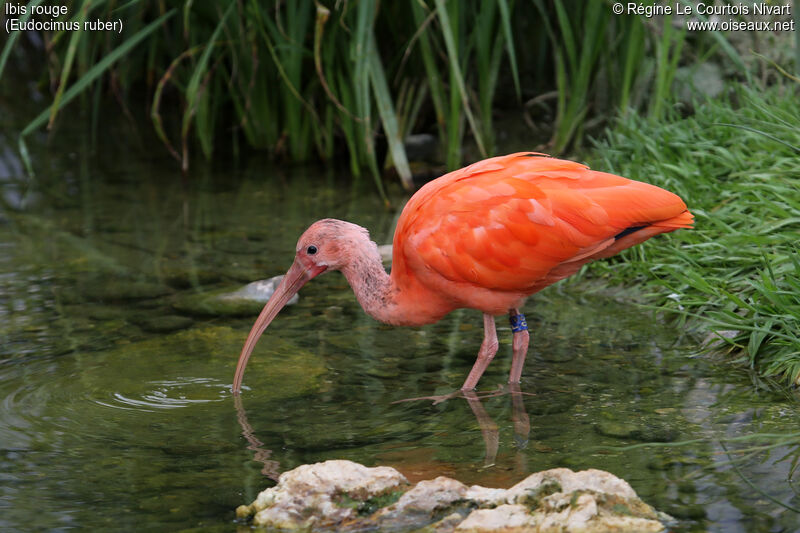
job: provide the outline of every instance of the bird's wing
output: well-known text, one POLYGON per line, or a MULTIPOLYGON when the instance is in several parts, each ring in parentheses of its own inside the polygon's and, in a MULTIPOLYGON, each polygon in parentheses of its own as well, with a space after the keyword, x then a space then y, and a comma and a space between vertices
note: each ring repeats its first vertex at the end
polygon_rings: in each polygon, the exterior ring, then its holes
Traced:
POLYGON ((450 281, 467 283, 489 289, 519 291, 531 291, 557 267, 592 257, 614 246, 617 240, 654 225, 664 224, 658 233, 691 224, 686 206, 678 196, 657 187, 610 174, 592 171, 580 164, 529 153, 521 153, 485 160, 437 179, 420 189, 407 204, 399 220, 394 242, 394 268, 408 269, 423 268, 434 271, 450 281))

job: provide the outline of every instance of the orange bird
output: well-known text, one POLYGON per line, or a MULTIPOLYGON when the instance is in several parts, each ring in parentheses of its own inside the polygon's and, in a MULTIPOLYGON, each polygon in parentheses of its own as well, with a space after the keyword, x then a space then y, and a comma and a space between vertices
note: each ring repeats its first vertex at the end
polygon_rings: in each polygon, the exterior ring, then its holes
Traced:
POLYGON ((240 392, 245 366, 258 339, 285 304, 306 282, 328 270, 342 271, 364 310, 376 320, 393 325, 416 326, 433 323, 455 309, 468 308, 483 311, 484 338, 475 363, 461 389, 473 390, 498 349, 494 316, 509 313, 513 334, 513 354, 509 383, 519 383, 529 341, 528 325, 519 310, 527 297, 576 272, 584 263, 613 255, 661 233, 692 227, 693 217, 680 197, 656 186, 593 170, 581 164, 534 153, 518 153, 483 160, 429 182, 413 195, 401 213, 393 240, 392 274, 385 273, 377 247, 366 229, 343 220, 325 219, 313 223, 298 240, 294 262, 255 322, 245 342, 234 374, 233 393, 240 392))

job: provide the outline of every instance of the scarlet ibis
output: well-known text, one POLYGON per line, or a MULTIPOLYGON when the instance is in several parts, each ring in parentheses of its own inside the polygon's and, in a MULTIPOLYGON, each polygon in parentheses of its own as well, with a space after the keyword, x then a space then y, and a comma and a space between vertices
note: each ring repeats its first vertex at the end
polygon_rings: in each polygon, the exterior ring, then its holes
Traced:
POLYGON ((417 326, 436 322, 456 308, 471 308, 483 312, 484 338, 473 367, 461 389, 473 390, 498 349, 494 316, 509 313, 513 334, 510 383, 519 383, 530 338, 525 318, 519 311, 527 297, 576 272, 586 262, 610 256, 659 234, 693 226, 693 216, 679 196, 655 186, 591 169, 582 164, 528 152, 486 159, 442 176, 419 189, 403 208, 394 236, 391 275, 384 270, 376 243, 371 241, 367 229, 342 220, 322 219, 311 225, 298 240, 294 262, 253 325, 238 360, 233 383, 233 394, 239 394, 246 364, 260 336, 291 297, 312 278, 331 270, 342 271, 364 310, 376 320, 393 325, 417 326))

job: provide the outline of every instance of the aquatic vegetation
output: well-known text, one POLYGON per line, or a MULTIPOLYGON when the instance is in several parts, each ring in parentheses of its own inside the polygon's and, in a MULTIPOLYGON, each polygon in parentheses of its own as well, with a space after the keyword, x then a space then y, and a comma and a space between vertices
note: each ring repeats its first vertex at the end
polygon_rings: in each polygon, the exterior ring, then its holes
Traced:
MULTIPOLYGON (((158 376, 167 373, 162 362, 165 355, 192 360, 192 371, 199 372, 212 366, 229 362, 229 355, 241 341, 241 332, 225 326, 194 327, 176 333, 153 336, 144 340, 119 345, 101 355, 104 359, 113 362, 113 369, 101 367, 83 373, 82 378, 89 388, 99 383, 115 382, 119 392, 112 399, 98 398, 98 401, 119 404, 142 402, 148 398, 135 398, 141 387, 143 375, 136 372, 113 378, 109 374, 120 368, 135 368, 137 360, 149 362, 142 374, 152 383, 158 383, 165 387, 179 385, 180 380, 173 383, 157 381, 158 376)), ((286 398, 301 397, 320 389, 325 370, 323 361, 312 352, 300 348, 281 338, 262 350, 267 359, 280 357, 282 365, 261 368, 259 379, 263 379, 262 386, 267 387, 274 398, 286 398)), ((218 395, 218 389, 210 389, 209 394, 218 395)))
POLYGON ((651 289, 650 301, 679 314, 691 327, 713 333, 707 340, 705 348, 729 353, 733 360, 756 370, 762 375, 779 377, 788 383, 800 384, 800 261, 797 244, 800 240, 800 111, 797 106, 799 84, 785 83, 762 90, 732 85, 727 97, 699 105, 695 115, 683 119, 674 111, 666 121, 656 122, 632 115, 621 118, 590 156, 594 166, 666 187, 682 196, 696 216, 696 230, 673 234, 658 245, 627 251, 622 259, 591 266, 594 275, 629 285, 636 280, 651 289))
MULTIPOLYGON (((652 116, 661 116, 687 33, 672 29, 672 20, 613 14, 608 3, 561 0, 550 2, 409 0, 405 2, 328 2, 296 1, 186 2, 179 8, 168 2, 98 2, 75 0, 64 2, 69 22, 92 20, 125 21, 121 33, 112 40, 103 32, 61 30, 45 34, 43 74, 49 74, 53 100, 19 134, 19 148, 29 173, 34 171, 25 138, 46 125, 51 129, 64 106, 79 97, 94 114, 93 131, 96 136, 103 94, 110 91, 129 119, 149 115, 155 133, 185 173, 196 150, 209 159, 220 150, 240 154, 243 144, 290 161, 329 160, 346 152, 354 176, 368 169, 382 192, 381 168, 393 166, 406 189, 411 187, 411 173, 403 141, 409 133, 435 133, 448 168, 460 167, 465 141, 474 140, 476 159, 496 155, 494 116, 499 108, 512 109, 534 126, 536 109, 551 107, 556 120, 552 130, 549 116, 543 121, 554 154, 580 142, 588 125, 612 117, 617 107, 647 109, 652 116), (147 99, 133 98, 145 86, 147 99)), ((693 54, 708 58, 718 45, 741 63, 723 35, 694 35, 693 54)), ((0 78, 14 50, 21 49, 16 31, 0 52, 0 78)))

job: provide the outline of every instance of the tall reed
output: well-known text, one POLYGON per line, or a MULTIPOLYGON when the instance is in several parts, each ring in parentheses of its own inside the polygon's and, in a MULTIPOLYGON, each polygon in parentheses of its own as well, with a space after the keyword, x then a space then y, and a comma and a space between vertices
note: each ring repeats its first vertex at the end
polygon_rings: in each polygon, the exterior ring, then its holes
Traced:
MULTIPOLYGON (((54 90, 52 103, 20 135, 20 148, 29 171, 33 171, 24 138, 44 125, 53 126, 62 108, 83 92, 113 90, 123 103, 136 90, 146 88, 148 111, 157 136, 186 172, 197 150, 207 159, 227 144, 237 153, 242 143, 288 161, 327 160, 346 153, 353 174, 367 169, 382 192, 381 170, 391 166, 407 189, 413 186, 403 139, 414 132, 435 133, 448 168, 461 166, 465 140, 472 139, 478 156, 492 156, 497 149, 494 119, 499 107, 521 113, 524 101, 557 90, 555 123, 548 150, 557 154, 580 142, 588 119, 613 115, 616 106, 642 107, 652 89, 656 96, 649 104, 650 114, 659 115, 682 55, 683 33, 671 29, 668 21, 613 15, 608 2, 568 0, 463 0, 409 0, 398 2, 311 0, 254 0, 187 2, 119 2, 112 0, 66 0, 70 20, 124 20, 122 35, 80 31, 46 33, 45 48, 54 90)), ((19 46, 18 34, 12 34, 0 54, 0 76, 13 47, 19 46)))

